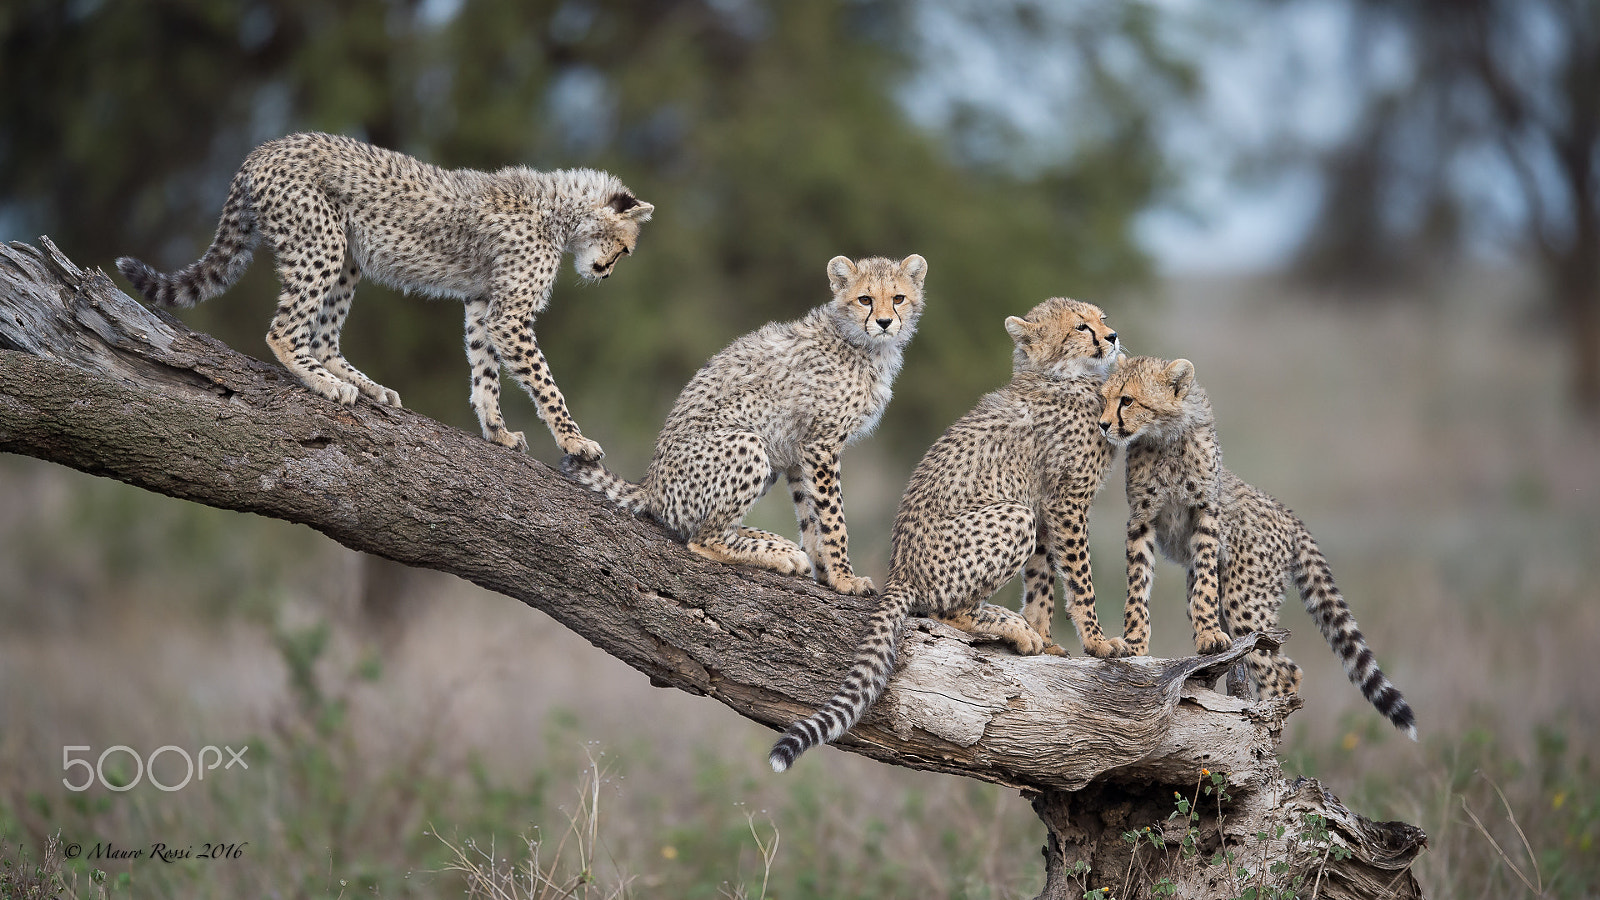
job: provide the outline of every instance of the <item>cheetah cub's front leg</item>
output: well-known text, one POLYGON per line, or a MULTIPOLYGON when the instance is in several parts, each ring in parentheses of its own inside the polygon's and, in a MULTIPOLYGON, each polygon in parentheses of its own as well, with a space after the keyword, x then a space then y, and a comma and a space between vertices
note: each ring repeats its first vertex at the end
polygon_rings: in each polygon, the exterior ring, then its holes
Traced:
POLYGON ((843 514, 841 481, 838 448, 810 445, 804 448, 802 464, 787 472, 801 532, 803 549, 814 565, 816 581, 840 593, 869 596, 876 592, 871 578, 854 575, 848 554, 848 536, 843 514))
MULTIPOLYGON (((530 254, 530 259, 521 266, 508 266, 494 279, 494 290, 483 318, 491 355, 506 366, 535 403, 537 412, 564 453, 585 461, 597 461, 605 455, 599 444, 583 436, 570 414, 532 330, 533 318, 546 300, 561 255, 549 252, 530 254)), ((482 354, 474 350, 469 336, 468 352, 474 363, 473 405, 478 411, 485 438, 503 445, 526 449, 525 436, 505 430, 499 407, 498 365, 481 364, 482 354)))
POLYGON ((1092 577, 1087 528, 1088 508, 1081 503, 1058 502, 1048 505, 1044 512, 1046 561, 1048 569, 1058 572, 1068 592, 1069 612, 1085 652, 1099 658, 1119 658, 1135 655, 1134 649, 1122 638, 1108 638, 1100 626, 1095 606, 1096 598, 1092 577))

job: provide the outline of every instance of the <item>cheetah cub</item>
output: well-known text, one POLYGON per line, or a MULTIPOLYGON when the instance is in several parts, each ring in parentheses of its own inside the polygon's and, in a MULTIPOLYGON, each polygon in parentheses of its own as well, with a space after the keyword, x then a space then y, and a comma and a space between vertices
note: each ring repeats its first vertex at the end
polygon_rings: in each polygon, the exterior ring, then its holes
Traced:
MULTIPOLYGON (((1126 447, 1127 495, 1130 512, 1127 535, 1128 590, 1124 631, 1129 644, 1141 654, 1147 651, 1149 636, 1148 604, 1154 548, 1188 569, 1188 608, 1199 652, 1219 652, 1235 637, 1276 625, 1286 577, 1292 578, 1310 615, 1342 663, 1348 677, 1380 713, 1416 740, 1415 716, 1410 706, 1379 668, 1334 580, 1325 558, 1302 522, 1275 499, 1242 481, 1222 465, 1211 405, 1205 390, 1195 382, 1193 363, 1137 357, 1120 362, 1103 387, 1105 405, 1098 424, 1111 442, 1126 447)), ((1270 697, 1296 693, 1302 672, 1287 656, 1257 650, 1245 658, 1257 696, 1270 697)))
POLYGON ((1128 655, 1123 641, 1104 637, 1095 614, 1086 527, 1090 503, 1103 482, 1114 453, 1095 425, 1101 406, 1100 387, 1121 346, 1098 307, 1071 299, 1053 298, 1004 323, 1014 342, 1014 374, 1010 383, 985 397, 936 441, 912 473, 892 529, 889 574, 882 598, 840 689, 817 713, 790 726, 769 754, 773 770, 783 772, 808 748, 835 740, 855 724, 882 693, 894 669, 899 638, 910 614, 929 615, 966 632, 1008 641, 1022 654, 1065 653, 1050 639, 1053 571, 1060 571, 1072 596, 1071 614, 1086 651, 1101 658, 1128 655), (1025 616, 985 601, 1026 564, 1025 616))
POLYGON ((264 143, 247 157, 232 183, 214 241, 199 261, 168 275, 130 257, 117 259, 117 268, 151 304, 187 308, 223 292, 239 279, 262 240, 274 250, 282 291, 266 340, 277 358, 313 392, 348 406, 361 394, 382 405, 400 407, 400 397, 351 366, 341 353, 340 334, 357 283, 364 276, 392 288, 465 301, 467 354, 472 372, 471 400, 486 440, 525 451, 525 435, 507 430, 501 411, 499 371, 504 364, 535 401, 539 414, 564 452, 597 459, 604 451, 581 434, 552 378, 532 330, 533 317, 546 307, 563 253, 572 252, 577 273, 587 279, 607 278, 620 258, 631 253, 654 206, 640 201, 614 176, 587 168, 544 172, 514 166, 492 173, 444 169, 346 137, 307 132, 264 143))
POLYGON ((691 551, 720 562, 760 566, 787 574, 814 573, 817 582, 842 593, 871 594, 871 579, 854 575, 849 561, 840 482, 839 455, 843 446, 871 432, 881 417, 922 309, 926 260, 913 254, 898 263, 878 257, 854 262, 840 255, 826 264, 834 299, 793 323, 772 323, 735 341, 701 368, 679 396, 657 440, 655 454, 640 484, 628 483, 602 466, 569 456, 562 461, 564 473, 633 512, 649 514, 686 540, 691 551), (802 546, 777 535, 738 524, 753 504, 771 488, 780 473, 787 477, 800 527, 802 546))

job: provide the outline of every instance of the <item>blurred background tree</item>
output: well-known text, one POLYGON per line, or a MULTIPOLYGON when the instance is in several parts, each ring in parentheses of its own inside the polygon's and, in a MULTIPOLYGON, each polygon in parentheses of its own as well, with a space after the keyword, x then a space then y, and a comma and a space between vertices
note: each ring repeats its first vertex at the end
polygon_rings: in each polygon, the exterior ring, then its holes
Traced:
MULTIPOLYGON (((760 0, 392 0, 385 2, 178 0, 135 4, 31 0, 0 13, 0 122, 0 224, 12 239, 48 233, 79 260, 103 265, 125 253, 173 267, 195 259, 209 240, 232 171, 255 143, 297 129, 346 133, 450 167, 591 166, 611 170, 659 208, 637 255, 601 288, 583 288, 567 273, 539 328, 557 376, 586 430, 646 448, 668 405, 696 366, 734 337, 771 319, 792 318, 827 298, 823 263, 834 255, 928 256, 930 304, 898 389, 892 438, 902 452, 917 453, 950 420, 1009 374, 1009 351, 1000 320, 1057 293, 1099 300, 1149 271, 1131 222, 1161 195, 1169 175, 1152 134, 1160 103, 1193 87, 1192 71, 1159 37, 1152 11, 1142 4, 1085 3, 1086 16, 1055 17, 1028 3, 981 6, 858 0, 783 3, 760 0), (1010 124, 937 85, 947 61, 929 52, 928 21, 937 20, 1010 59, 1071 55, 1088 82, 1070 145, 1032 150, 1025 166, 1011 150, 1026 143, 1010 124), (912 84, 936 86, 919 97, 929 122, 913 123, 904 94, 912 84)), ((470 428, 458 308, 379 296, 382 289, 363 284, 345 343, 354 361, 421 411, 470 428)), ((268 265, 258 265, 231 294, 188 315, 194 324, 259 357, 275 284, 268 265)))
POLYGON ((1600 4, 1589 0, 1351 0, 1345 3, 1299 2, 1278 5, 1280 15, 1330 14, 1339 59, 1336 69, 1352 112, 1347 125, 1324 138, 1278 148, 1280 158, 1296 165, 1309 162, 1320 171, 1321 200, 1298 258, 1303 272, 1318 280, 1378 284, 1428 274, 1428 269, 1475 259, 1529 265, 1567 343, 1571 398, 1583 416, 1600 419, 1600 4))

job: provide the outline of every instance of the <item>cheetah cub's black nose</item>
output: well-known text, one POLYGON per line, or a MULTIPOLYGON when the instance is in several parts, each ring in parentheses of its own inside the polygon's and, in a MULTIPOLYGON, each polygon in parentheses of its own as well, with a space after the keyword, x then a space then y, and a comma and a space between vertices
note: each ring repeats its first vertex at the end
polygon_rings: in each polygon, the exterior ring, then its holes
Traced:
POLYGON ((1099 427, 1103 434, 1108 433, 1110 426, 1107 422, 1102 421, 1098 423, 1099 427))
POLYGON ((887 330, 888 328, 893 322, 893 318, 880 318, 875 320, 881 329, 887 330))
POLYGON ((1116 342, 1118 338, 1118 333, 1114 331, 1107 334, 1107 340, 1112 343, 1116 342))

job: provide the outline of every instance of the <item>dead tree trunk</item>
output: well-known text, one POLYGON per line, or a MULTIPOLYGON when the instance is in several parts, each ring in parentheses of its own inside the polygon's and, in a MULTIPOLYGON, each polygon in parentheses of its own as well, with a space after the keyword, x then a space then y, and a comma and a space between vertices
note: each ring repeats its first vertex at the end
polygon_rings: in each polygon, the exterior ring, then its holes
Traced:
MULTIPOLYGON (((844 672, 873 601, 834 594, 806 581, 704 561, 652 524, 619 512, 540 463, 414 413, 361 403, 346 408, 315 397, 282 369, 244 356, 121 293, 102 271, 83 272, 43 237, 41 249, 17 242, 0 248, 0 451, 30 455, 196 502, 304 523, 350 547, 411 565, 449 572, 538 608, 661 685, 712 697, 750 719, 779 729, 827 699, 844 672)), ((1196 822, 1201 851, 1250 847, 1268 861, 1287 860, 1322 897, 1421 896, 1408 865, 1426 844, 1422 831, 1400 823, 1374 824, 1352 814, 1312 781, 1288 782, 1273 757, 1290 702, 1247 703, 1205 687, 1265 635, 1239 640, 1228 653, 1206 658, 1117 660, 1026 658, 972 644, 967 635, 918 619, 905 640, 899 670, 880 704, 839 746, 884 762, 980 779, 1021 789, 1048 827, 1046 897, 1080 897, 1090 886, 1106 886, 1127 898, 1168 877, 1186 897, 1219 896, 1232 889, 1227 871, 1178 864, 1182 837, 1167 823, 1175 792, 1193 794, 1205 771, 1226 773, 1229 801, 1196 822), (1169 834, 1131 855, 1124 832, 1166 822, 1169 834), (1323 836, 1292 845, 1308 812, 1325 817, 1323 836), (1260 848, 1249 842, 1263 830, 1275 836, 1260 848)))

